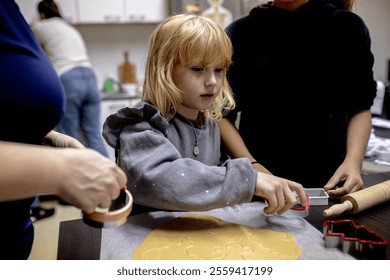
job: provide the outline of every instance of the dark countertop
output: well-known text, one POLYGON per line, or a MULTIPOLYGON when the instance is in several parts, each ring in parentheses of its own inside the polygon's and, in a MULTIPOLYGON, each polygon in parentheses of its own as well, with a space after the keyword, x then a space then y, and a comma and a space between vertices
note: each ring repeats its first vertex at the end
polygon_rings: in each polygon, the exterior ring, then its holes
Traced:
MULTIPOLYGON (((65 221, 60 223, 58 250, 57 260, 67 260, 71 259, 80 260, 94 260, 100 258, 100 254, 102 235, 102 230, 85 225, 81 219, 65 221)), ((381 204, 354 215, 344 214, 335 218, 331 218, 328 220, 337 219, 353 219, 358 225, 363 225, 374 231, 390 242, 390 201, 381 204)), ((311 206, 309 216, 305 218, 310 224, 321 232, 323 231, 323 222, 327 219, 323 216, 322 212, 335 202, 330 201, 328 206, 311 206)), ((371 186, 390 179, 390 172, 374 174, 362 175, 366 186, 371 186)), ((390 245, 387 245, 386 259, 390 259, 390 245)))

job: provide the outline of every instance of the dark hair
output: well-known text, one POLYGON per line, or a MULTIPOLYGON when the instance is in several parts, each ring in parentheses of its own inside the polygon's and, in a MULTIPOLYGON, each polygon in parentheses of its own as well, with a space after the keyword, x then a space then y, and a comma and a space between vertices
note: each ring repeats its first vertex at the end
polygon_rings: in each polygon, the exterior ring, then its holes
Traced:
POLYGON ((56 4, 53 0, 42 0, 38 5, 38 12, 44 14, 45 18, 59 17, 62 18, 62 17, 59 10, 57 5, 56 4))

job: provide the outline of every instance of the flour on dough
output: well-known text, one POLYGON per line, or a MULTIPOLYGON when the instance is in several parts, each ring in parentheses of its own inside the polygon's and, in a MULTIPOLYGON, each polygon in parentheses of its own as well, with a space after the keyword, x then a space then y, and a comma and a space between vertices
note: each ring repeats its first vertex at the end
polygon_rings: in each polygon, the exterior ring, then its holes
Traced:
POLYGON ((190 213, 181 216, 174 219, 169 222, 158 227, 148 234, 141 245, 134 252, 133 259, 138 260, 222 260, 281 260, 298 259, 301 253, 301 249, 296 242, 294 236, 289 233, 283 232, 278 232, 261 228, 255 228, 237 224, 229 223, 210 215, 190 213))

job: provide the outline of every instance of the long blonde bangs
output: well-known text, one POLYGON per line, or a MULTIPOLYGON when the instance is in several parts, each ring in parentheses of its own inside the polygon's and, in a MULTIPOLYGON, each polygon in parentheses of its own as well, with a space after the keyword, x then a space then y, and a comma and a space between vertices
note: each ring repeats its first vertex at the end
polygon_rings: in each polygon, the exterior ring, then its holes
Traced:
MULTIPOLYGON (((232 52, 232 48, 230 40, 222 28, 209 19, 193 15, 188 15, 180 14, 168 18, 159 25, 152 34, 150 50, 148 57, 145 76, 144 89, 142 99, 150 102, 160 109, 162 115, 168 119, 172 118, 176 112, 176 108, 181 104, 182 100, 180 91, 175 85, 173 79, 173 67, 179 63, 185 66, 189 66, 195 57, 201 57, 204 66, 216 65, 227 70, 231 63, 232 52)), ((218 119, 222 118, 224 112, 233 108, 235 104, 226 76, 225 75, 220 92, 210 108, 204 112, 207 117, 214 119, 218 119)))

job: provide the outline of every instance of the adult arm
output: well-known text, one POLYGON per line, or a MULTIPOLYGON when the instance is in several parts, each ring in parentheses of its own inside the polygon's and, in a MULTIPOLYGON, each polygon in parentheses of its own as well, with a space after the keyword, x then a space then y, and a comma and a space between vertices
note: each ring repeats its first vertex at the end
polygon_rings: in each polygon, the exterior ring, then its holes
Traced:
POLYGON ((112 200, 119 196, 119 191, 126 183, 126 178, 123 172, 112 162, 91 149, 57 148, 0 141, 0 158, 3 166, 0 170, 0 201, 8 201, 21 199, 31 197, 42 194, 52 194, 57 195, 66 201, 88 213, 92 212, 97 206, 104 207, 108 207, 112 200))
POLYGON ((363 21, 358 15, 345 11, 338 14, 335 22, 337 27, 336 31, 339 48, 348 49, 347 53, 339 50, 337 59, 339 72, 344 84, 345 97, 344 102, 346 104, 348 112, 347 141, 346 146, 347 150, 345 159, 332 176, 324 188, 328 191, 329 195, 338 197, 346 194, 360 190, 363 186, 363 181, 361 177, 361 169, 371 130, 371 114, 370 109, 376 94, 376 82, 373 77, 373 73, 372 69, 374 61, 373 55, 371 51, 371 41, 369 31, 363 21))
POLYGON ((339 197, 352 192, 362 189, 364 184, 361 175, 361 170, 371 130, 371 112, 368 110, 364 110, 352 116, 348 123, 347 138, 347 153, 345 159, 325 186, 324 188, 328 193, 330 195, 334 197, 339 197), (340 187, 339 181, 341 185, 340 187))

